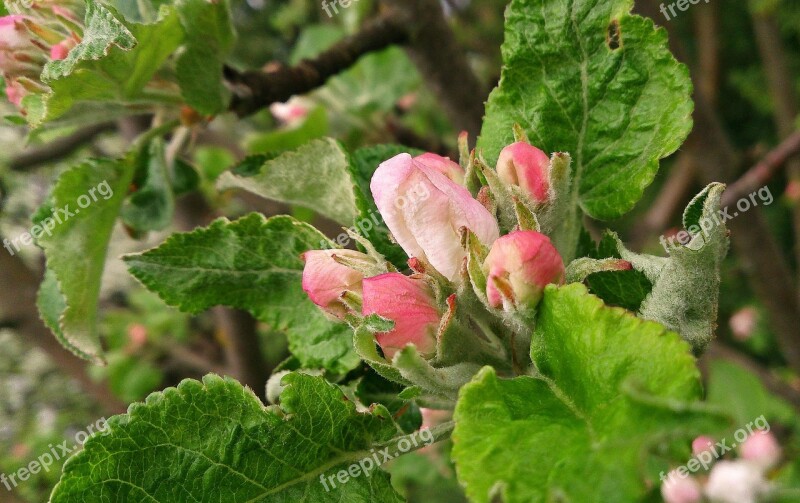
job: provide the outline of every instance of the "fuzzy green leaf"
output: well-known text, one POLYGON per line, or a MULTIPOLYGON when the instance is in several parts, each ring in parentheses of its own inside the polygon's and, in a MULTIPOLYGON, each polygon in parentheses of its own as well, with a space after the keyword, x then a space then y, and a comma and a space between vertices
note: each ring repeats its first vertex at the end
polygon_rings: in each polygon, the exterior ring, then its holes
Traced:
POLYGON ((502 49, 504 66, 499 87, 492 92, 487 105, 486 119, 478 145, 490 162, 495 161, 501 149, 514 141, 512 127, 516 122, 523 127, 533 144, 547 152, 569 152, 574 160, 571 199, 590 216, 601 219, 615 218, 630 210, 654 178, 659 160, 675 151, 692 128, 691 83, 687 69, 674 59, 668 48, 666 30, 655 28, 652 21, 629 13, 633 5, 633 0, 513 0, 507 13, 505 42, 502 49))
POLYGON ((346 324, 330 322, 308 298, 301 288, 303 264, 301 253, 320 248, 320 243, 327 243, 326 238, 313 227, 285 216, 274 217, 268 220, 259 214, 254 213, 233 222, 220 218, 207 227, 188 233, 174 234, 158 247, 142 253, 123 257, 133 275, 168 304, 186 312, 197 313, 216 305, 224 305, 246 310, 275 329, 287 332, 292 353, 307 367, 324 367, 335 372, 346 372, 359 363, 352 346, 352 331, 346 324))
POLYGON ((634 269, 643 273, 652 284, 652 289, 640 306, 639 313, 643 318, 657 321, 680 334, 698 351, 703 351, 714 336, 718 309, 721 264, 727 253, 729 246, 728 232, 720 212, 721 196, 726 186, 720 184, 710 184, 689 204, 684 217, 690 241, 685 246, 677 242, 666 242, 670 257, 666 258, 636 254, 627 250, 617 238, 618 250, 622 258, 631 262, 634 269))
POLYGON ((163 140, 157 139, 143 147, 136 158, 136 162, 141 173, 142 180, 133 180, 138 189, 128 197, 122 208, 121 217, 126 224, 137 231, 144 231, 161 230, 167 227, 172 221, 175 205, 174 196, 169 177, 165 155, 165 146, 163 140))
POLYGON ((232 188, 240 188, 270 199, 303 206, 314 210, 344 225, 351 225, 356 215, 356 203, 348 171, 349 165, 348 157, 343 148, 337 141, 327 138, 312 141, 295 151, 282 154, 275 158, 266 160, 255 174, 243 176, 230 172, 223 173, 218 182, 218 187, 222 190, 232 188))
POLYGON ((87 441, 83 450, 65 464, 62 476, 51 497, 52 503, 69 503, 86 501, 219 502, 325 502, 335 500, 358 503, 403 501, 391 487, 388 475, 379 468, 341 484, 335 479, 338 472, 371 455, 370 449, 389 444, 398 436, 398 430, 387 410, 379 405, 369 412, 357 412, 354 404, 346 400, 339 389, 320 378, 299 374, 284 376, 286 387, 281 396, 281 408, 266 409, 251 391, 232 380, 209 375, 203 381, 185 380, 177 387, 153 394, 143 403, 132 405, 127 414, 110 418, 107 430, 87 441), (333 475, 334 488, 329 481, 327 492, 319 477, 333 475))
POLYGON ((42 210, 36 215, 40 226, 53 228, 49 233, 43 230, 37 242, 45 252, 49 274, 44 283, 39 299, 42 315, 63 345, 81 357, 97 361, 102 360, 100 342, 96 327, 98 300, 109 240, 133 173, 132 163, 128 160, 117 161, 101 159, 88 161, 63 173, 58 180, 46 205, 54 214, 47 215, 48 211, 42 210))
POLYGON ((658 482, 642 467, 657 449, 674 440, 683 439, 687 445, 695 435, 723 430, 728 421, 702 407, 699 374, 687 344, 676 334, 655 323, 638 319, 620 308, 608 308, 578 283, 560 288, 548 286, 539 310, 531 354, 540 376, 501 379, 488 367, 462 389, 456 409, 453 453, 459 477, 472 501, 536 502, 555 501, 640 501, 649 483, 658 482))

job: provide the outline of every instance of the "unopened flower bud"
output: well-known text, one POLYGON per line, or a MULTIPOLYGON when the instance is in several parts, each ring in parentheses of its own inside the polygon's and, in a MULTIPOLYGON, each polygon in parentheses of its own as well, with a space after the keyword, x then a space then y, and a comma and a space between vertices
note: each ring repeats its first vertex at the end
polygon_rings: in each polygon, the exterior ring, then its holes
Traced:
POLYGON ((25 16, 19 15, 9 15, 0 17, 0 73, 7 75, 14 75, 21 71, 26 70, 28 66, 25 62, 28 53, 33 52, 37 52, 40 50, 33 44, 30 34, 24 24, 25 16))
POLYGON ((13 79, 9 79, 6 83, 5 91, 7 99, 13 104, 20 108, 22 100, 28 92, 20 83, 13 79))
POLYGON ((499 155, 496 169, 500 180, 509 185, 519 186, 530 198, 535 204, 544 204, 550 200, 550 182, 549 178, 550 162, 549 156, 541 150, 525 142, 516 142, 504 148, 499 155))
POLYGON ((438 170, 414 159, 408 154, 401 154, 379 165, 372 179, 370 187, 376 204, 390 231, 397 242, 410 257, 416 257, 428 263, 449 280, 455 279, 466 255, 461 245, 460 228, 465 227, 472 231, 483 244, 490 245, 499 235, 498 224, 489 211, 473 198, 467 189, 453 181, 438 170), (427 194, 425 198, 408 196, 420 192, 427 194))
POLYGON ((767 492, 769 487, 760 470, 755 464, 747 461, 719 461, 711 471, 705 490, 706 495, 713 503, 757 503, 762 495, 767 492))
POLYGON ((425 153, 414 158, 413 160, 438 171, 453 181, 460 185, 464 185, 465 172, 463 168, 457 163, 445 157, 432 153, 425 153))
POLYGON ((754 307, 745 307, 734 313, 729 320, 729 325, 734 338, 740 341, 747 341, 753 334, 757 325, 758 313, 754 307))
POLYGON ((561 284, 565 278, 565 268, 560 255, 547 236, 534 231, 516 231, 500 238, 494 243, 484 263, 483 268, 487 278, 487 297, 490 305, 495 308, 526 306, 533 307, 540 301, 545 286, 550 283, 561 284))
POLYGON ((395 322, 392 331, 377 334, 376 339, 387 359, 391 359, 397 351, 412 343, 423 357, 430 357, 436 353, 436 336, 442 315, 437 307, 436 302, 430 287, 424 280, 397 273, 388 273, 364 279, 362 312, 364 316, 375 314, 395 322))
POLYGON ((673 470, 667 476, 661 486, 661 493, 665 503, 699 503, 702 499, 702 489, 698 481, 694 478, 690 476, 682 476, 677 470, 673 470))
POLYGON ((53 60, 61 60, 66 58, 70 50, 77 45, 74 39, 68 38, 50 47, 50 58, 53 60))
POLYGON ((714 439, 708 436, 699 436, 694 439, 692 443, 692 450, 693 456, 698 456, 702 453, 708 451, 713 452, 713 448, 715 443, 714 439))
POLYGON ((350 308, 343 298, 347 291, 360 296, 362 289, 363 274, 355 269, 343 265, 335 259, 339 256, 348 259, 370 261, 368 256, 357 251, 342 249, 340 250, 315 250, 304 253, 303 257, 305 264, 302 281, 302 287, 312 301, 326 312, 339 319, 344 319, 350 308))
POLYGON ((750 435, 740 447, 740 454, 743 459, 753 462, 764 470, 768 470, 776 466, 779 462, 781 457, 782 451, 781 447, 773 434, 765 431, 756 431, 750 435))

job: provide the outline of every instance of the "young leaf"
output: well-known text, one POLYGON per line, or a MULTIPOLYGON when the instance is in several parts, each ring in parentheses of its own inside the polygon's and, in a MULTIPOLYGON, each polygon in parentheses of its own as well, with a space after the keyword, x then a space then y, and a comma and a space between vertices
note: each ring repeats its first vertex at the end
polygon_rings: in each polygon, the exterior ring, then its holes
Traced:
POLYGON ((177 77, 183 96, 187 103, 200 113, 207 114, 215 114, 225 110, 227 105, 228 93, 223 84, 223 61, 235 41, 235 34, 231 19, 229 1, 225 0, 211 2, 206 0, 179 0, 176 5, 186 36, 185 49, 178 58, 176 66, 177 77))
POLYGON ((686 245, 665 242, 670 254, 670 259, 637 254, 628 251, 617 237, 618 250, 623 259, 630 261, 634 269, 643 273, 652 284, 652 289, 639 307, 640 317, 660 322, 668 328, 677 332, 698 351, 703 351, 713 337, 717 318, 720 281, 720 268, 729 246, 728 232, 720 210, 721 198, 725 186, 721 184, 711 184, 692 200, 685 213, 684 221, 687 226, 686 237, 691 239, 686 245))
POLYGON ((172 222, 174 211, 175 202, 167 167, 164 142, 160 138, 152 141, 141 149, 136 158, 137 167, 142 173, 143 180, 134 180, 135 184, 139 186, 135 192, 129 196, 122 208, 121 217, 126 224, 137 231, 150 231, 164 229, 172 222))
POLYGON ((675 334, 655 323, 641 320, 618 308, 608 308, 579 284, 558 288, 549 285, 541 302, 530 354, 540 374, 535 377, 523 376, 507 380, 498 378, 493 369, 487 367, 461 391, 456 410, 453 453, 459 477, 472 501, 536 502, 553 501, 639 501, 650 482, 642 467, 654 449, 667 442, 683 438, 688 444, 697 434, 719 432, 728 422, 700 405, 701 389, 699 374, 688 346, 675 334))
POLYGON ((293 152, 287 152, 264 162, 257 173, 244 176, 230 172, 223 173, 218 182, 219 189, 240 188, 252 192, 266 198, 308 207, 344 225, 351 225, 356 215, 356 204, 348 172, 349 160, 342 146, 335 140, 327 138, 312 141, 293 152))
POLYGON ((655 28, 652 21, 629 13, 633 0, 577 0, 566 2, 559 0, 513 0, 507 13, 505 42, 502 49, 504 66, 499 87, 493 91, 487 104, 486 120, 478 144, 489 161, 494 162, 503 146, 513 142, 513 124, 521 124, 533 144, 547 152, 569 152, 573 160, 572 201, 591 216, 600 219, 615 218, 630 210, 654 178, 659 160, 675 151, 691 130, 691 83, 687 69, 673 58, 668 48, 666 30, 655 28))
POLYGON ((83 358, 97 361, 102 359, 100 342, 96 327, 97 304, 108 245, 113 228, 132 177, 133 167, 129 160, 98 159, 88 161, 63 173, 54 187, 48 204, 53 214, 47 217, 42 210, 37 216, 38 223, 43 228, 37 243, 44 249, 50 274, 46 277, 39 300, 43 317, 64 346, 83 358))
POLYGON ((320 243, 327 243, 326 237, 312 227, 285 216, 274 217, 268 220, 259 214, 254 213, 233 222, 219 218, 209 226, 185 234, 174 234, 158 247, 142 253, 123 257, 133 275, 168 304, 186 312, 197 313, 216 305, 224 305, 246 310, 275 329, 287 332, 292 353, 308 368, 323 367, 336 372, 346 372, 359 363, 352 346, 352 332, 348 325, 329 321, 301 290, 301 278, 304 265, 301 256, 304 251, 320 248, 320 243))
POLYGON ((210 375, 202 381, 185 380, 179 386, 149 396, 146 402, 132 405, 127 414, 110 418, 106 431, 87 440, 82 451, 65 464, 62 476, 51 497, 53 503, 84 501, 157 501, 165 503, 190 501, 261 502, 322 502, 334 500, 353 502, 398 502, 402 500, 391 487, 388 475, 373 463, 373 470, 342 483, 335 476, 340 472, 377 452, 398 437, 398 430, 389 413, 382 405, 368 412, 357 412, 353 402, 347 401, 341 391, 321 378, 289 373, 283 381, 287 386, 281 395, 281 408, 266 409, 252 392, 231 379, 210 375))
POLYGON ((137 100, 148 101, 162 99, 144 94, 143 89, 168 56, 178 48, 184 37, 176 12, 170 8, 162 8, 160 18, 153 24, 125 23, 123 17, 100 2, 88 1, 82 42, 71 50, 65 60, 48 62, 42 73, 42 81, 52 88, 50 92, 40 95, 32 94, 25 97, 23 104, 28 111, 28 122, 33 127, 62 116, 78 103, 96 101, 113 103, 137 100))

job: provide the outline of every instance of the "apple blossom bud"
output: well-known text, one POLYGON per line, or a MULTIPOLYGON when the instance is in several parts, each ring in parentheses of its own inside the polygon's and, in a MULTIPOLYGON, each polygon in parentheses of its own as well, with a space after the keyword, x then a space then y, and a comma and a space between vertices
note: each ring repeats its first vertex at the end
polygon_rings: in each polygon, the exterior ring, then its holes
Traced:
POLYGON ((693 456, 698 456, 702 453, 708 451, 713 452, 713 448, 715 443, 714 439, 708 436, 699 436, 694 439, 691 446, 692 450, 693 456))
POLYGON ((781 447, 772 433, 763 431, 756 431, 751 435, 740 445, 740 454, 743 459, 751 461, 763 469, 768 470, 776 466, 779 462, 781 457, 782 451, 781 447))
POLYGON ((702 499, 702 489, 698 481, 694 478, 690 476, 682 476, 677 470, 673 470, 668 474, 661 487, 661 493, 665 503, 699 503, 702 499))
POLYGON ((745 307, 734 313, 729 320, 729 325, 734 338, 740 341, 746 341, 752 336, 757 325, 758 312, 752 307, 745 307))
POLYGON ((705 489, 706 496, 714 503, 757 503, 762 495, 766 493, 769 487, 760 470, 756 465, 746 461, 719 461, 711 471, 705 489))
POLYGON ((470 229, 484 244, 489 245, 495 241, 499 235, 498 225, 491 213, 472 197, 464 187, 456 183, 436 169, 415 160, 408 154, 401 154, 380 164, 373 177, 370 186, 376 204, 388 227, 397 242, 410 257, 417 257, 430 264, 449 280, 455 279, 466 254, 460 243, 459 230, 463 227, 470 229), (406 196, 409 192, 422 190, 429 195, 425 199, 406 196))
POLYGON ((515 185, 521 187, 534 203, 541 204, 550 201, 550 183, 549 179, 550 159, 543 151, 525 142, 516 142, 504 148, 499 155, 496 169, 500 180, 509 185, 515 185))
POLYGON ((408 344, 414 344, 421 355, 429 358, 436 353, 436 336, 440 320, 442 315, 437 307, 431 288, 425 281, 419 278, 409 277, 399 273, 387 273, 364 279, 362 315, 376 314, 394 322, 394 327, 391 331, 377 334, 376 339, 388 360, 408 344))
POLYGON ((425 153, 414 158, 414 160, 438 171, 460 185, 464 185, 465 173, 463 168, 457 163, 445 157, 432 153, 425 153))
POLYGON ((50 53, 50 58, 53 60, 62 60, 66 58, 70 50, 77 45, 75 41, 71 38, 67 38, 56 44, 51 46, 50 53))
POLYGON ((339 319, 343 319, 350 310, 349 306, 344 302, 343 295, 349 291, 360 296, 362 288, 363 273, 337 262, 336 257, 340 256, 347 259, 371 261, 367 255, 356 251, 343 249, 335 249, 333 250, 315 250, 304 253, 303 257, 305 264, 302 280, 302 287, 312 301, 326 312, 339 319))
POLYGON ((26 69, 29 65, 25 63, 26 53, 32 51, 40 51, 33 43, 30 34, 24 24, 25 16, 19 15, 9 15, 0 17, 0 73, 7 74, 15 74, 26 69))
POLYGON ((20 84, 16 80, 8 79, 6 83, 5 92, 7 99, 13 104, 20 108, 22 100, 25 96, 27 94, 27 90, 20 84))
POLYGON ((551 283, 562 284, 565 278, 565 268, 560 255, 547 236, 534 231, 516 231, 498 239, 494 244, 484 262, 483 269, 487 279, 487 297, 490 305, 498 309, 509 305, 534 307, 539 301, 546 285, 551 283))

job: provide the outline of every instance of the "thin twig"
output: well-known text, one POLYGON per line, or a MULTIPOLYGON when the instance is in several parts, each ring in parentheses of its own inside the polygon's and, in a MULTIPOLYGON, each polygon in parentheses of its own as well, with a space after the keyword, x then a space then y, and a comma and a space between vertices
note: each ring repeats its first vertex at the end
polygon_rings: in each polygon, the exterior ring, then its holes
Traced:
POLYGON ((114 131, 116 127, 114 123, 106 123, 104 122, 79 129, 71 134, 53 141, 41 147, 28 149, 20 154, 12 158, 9 163, 9 169, 16 171, 21 171, 33 168, 65 157, 103 133, 114 131))
POLYGON ((776 172, 786 165, 787 161, 800 152, 800 130, 792 134, 766 155, 761 161, 751 168, 735 182, 729 185, 722 199, 722 205, 727 206, 746 196, 764 185, 772 179, 776 172))

